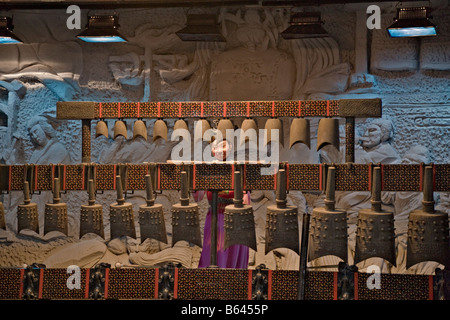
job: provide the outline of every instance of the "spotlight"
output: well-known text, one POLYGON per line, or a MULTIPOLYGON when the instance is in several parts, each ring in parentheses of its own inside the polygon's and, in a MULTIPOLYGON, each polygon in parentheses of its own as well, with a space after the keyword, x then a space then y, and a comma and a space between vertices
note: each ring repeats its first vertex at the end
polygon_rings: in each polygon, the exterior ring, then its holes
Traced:
POLYGON ((86 29, 77 36, 80 39, 86 42, 111 43, 116 42, 127 42, 126 38, 121 35, 118 31, 119 26, 118 21, 118 17, 111 15, 97 15, 93 16, 88 16, 88 23, 86 29))
POLYGON ((187 26, 176 33, 179 38, 183 41, 207 41, 224 42, 226 41, 220 31, 219 26, 216 22, 216 16, 207 14, 192 14, 187 16, 187 26))
POLYGON ((429 16, 430 8, 426 7, 415 7, 411 8, 399 8, 397 11, 397 15, 394 22, 391 26, 386 29, 390 37, 412 37, 433 36, 437 35, 436 27, 430 20, 431 17, 429 16))
POLYGON ((12 18, 8 17, 0 17, 0 44, 16 44, 23 43, 21 39, 15 35, 12 31, 14 27, 12 24, 12 18))
POLYGON ((321 17, 319 12, 302 12, 298 13, 294 13, 291 17, 290 22, 290 26, 284 31, 280 35, 285 39, 299 39, 308 38, 327 37, 328 35, 326 31, 322 27, 323 22, 321 21, 321 17))

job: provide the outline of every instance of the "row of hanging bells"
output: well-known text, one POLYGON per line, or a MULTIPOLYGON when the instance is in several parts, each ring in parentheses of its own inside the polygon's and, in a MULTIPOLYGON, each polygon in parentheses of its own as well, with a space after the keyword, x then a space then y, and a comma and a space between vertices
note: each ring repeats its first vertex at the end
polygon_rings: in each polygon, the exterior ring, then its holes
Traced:
MULTIPOLYGON (((327 145, 331 145, 335 147, 339 150, 339 120, 334 118, 323 118, 319 121, 317 141, 317 151, 327 145)), ((303 143, 309 148, 311 147, 310 136, 310 120, 303 118, 294 118, 290 127, 290 136, 289 149, 298 143, 303 143)), ((265 126, 264 145, 276 140, 282 145, 284 145, 283 131, 281 119, 276 118, 267 119, 265 126), (272 130, 278 130, 278 135, 273 135, 272 130)), ((167 140, 168 134, 168 130, 166 122, 162 118, 155 121, 153 129, 153 142, 160 138, 167 140)), ((208 120, 201 119, 196 122, 194 130, 194 135, 195 139, 204 139, 206 131, 212 129, 208 120)), ((133 131, 133 138, 142 137, 147 141, 147 128, 144 120, 138 120, 134 122, 133 131)), ((222 119, 218 122, 217 129, 225 139, 227 130, 236 130, 233 122, 229 119, 222 119)), ((122 120, 117 120, 114 125, 113 134, 115 140, 119 135, 128 138, 126 123, 122 120)), ((177 130, 178 135, 188 139, 189 131, 188 126, 185 120, 180 119, 175 122, 174 131, 177 130)), ((98 120, 96 127, 96 137, 103 136, 108 137, 108 128, 105 120, 98 120)), ((251 129, 257 132, 257 126, 255 120, 248 118, 242 122, 241 129, 244 133, 251 129)), ((241 143, 249 141, 249 135, 242 135, 241 143)), ((212 142, 211 137, 205 137, 208 142, 212 142)))

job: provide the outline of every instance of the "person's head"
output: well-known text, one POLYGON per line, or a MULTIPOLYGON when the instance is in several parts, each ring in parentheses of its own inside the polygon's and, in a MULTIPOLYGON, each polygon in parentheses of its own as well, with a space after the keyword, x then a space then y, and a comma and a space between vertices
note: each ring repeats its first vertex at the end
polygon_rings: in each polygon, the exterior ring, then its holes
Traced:
POLYGON ((48 122, 46 118, 41 116, 36 116, 31 119, 28 123, 28 132, 31 140, 33 144, 42 146, 46 144, 48 140, 53 138, 55 136, 55 132, 52 126, 48 122))
POLYGON ((383 142, 388 141, 392 136, 393 130, 393 126, 391 120, 380 119, 376 119, 369 124, 364 135, 361 138, 362 146, 367 148, 371 148, 376 146, 383 142))
POLYGON ((229 156, 232 149, 232 145, 226 139, 220 140, 222 141, 215 140, 212 142, 212 146, 211 148, 213 156, 217 159, 222 161, 226 159, 229 156))

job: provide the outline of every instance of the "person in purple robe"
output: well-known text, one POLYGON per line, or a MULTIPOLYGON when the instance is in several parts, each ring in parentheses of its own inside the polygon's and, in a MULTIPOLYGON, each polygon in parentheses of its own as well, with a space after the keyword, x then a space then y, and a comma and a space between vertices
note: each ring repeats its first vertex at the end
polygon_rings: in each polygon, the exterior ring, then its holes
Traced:
MULTIPOLYGON (((217 224, 217 260, 216 265, 220 268, 232 268, 247 269, 249 260, 249 249, 247 246, 238 244, 230 246, 224 250, 225 239, 224 230, 224 213, 226 205, 233 204, 234 191, 224 190, 218 193, 217 224)), ((199 201, 207 194, 208 201, 210 206, 207 213, 205 221, 203 245, 200 259, 198 267, 201 268, 209 267, 211 264, 211 239, 212 191, 197 191, 194 195, 195 201, 199 201)), ((232 147, 228 141, 224 140, 217 143, 213 143, 212 150, 213 156, 222 161, 226 159, 232 147)), ((248 192, 244 194, 244 203, 249 204, 251 199, 248 192)))

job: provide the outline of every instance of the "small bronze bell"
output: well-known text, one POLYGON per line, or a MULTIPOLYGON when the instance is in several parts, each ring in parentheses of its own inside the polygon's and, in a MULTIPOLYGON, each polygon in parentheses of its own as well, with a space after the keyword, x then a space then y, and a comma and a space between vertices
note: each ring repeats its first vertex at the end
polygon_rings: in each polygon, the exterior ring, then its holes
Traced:
POLYGON ((308 254, 309 261, 328 255, 333 255, 339 257, 346 263, 348 254, 347 249, 348 236, 347 233, 347 215, 346 211, 335 209, 335 167, 328 167, 327 182, 325 203, 325 207, 314 208, 312 212, 310 228, 309 255, 308 254))
POLYGON ((28 181, 25 181, 23 189, 24 199, 24 203, 19 205, 17 209, 18 225, 18 233, 23 229, 28 229, 33 231, 39 233, 38 211, 38 207, 36 203, 31 203, 29 185, 28 181))
POLYGON ((128 236, 136 239, 136 234, 134 220, 133 208, 132 203, 125 201, 123 194, 122 180, 120 175, 116 175, 116 183, 117 199, 116 203, 110 205, 110 225, 111 239, 117 238, 123 236, 128 236))
POLYGON ((147 140, 147 128, 145 122, 141 120, 137 120, 134 124, 133 131, 133 139, 136 139, 137 137, 141 137, 147 140))
POLYGON ((44 220, 44 235, 52 231, 58 231, 68 235, 68 220, 67 203, 60 203, 60 183, 59 178, 54 178, 53 195, 53 203, 48 203, 45 205, 44 220))
POLYGON ((273 118, 267 120, 265 125, 264 146, 273 141, 276 141, 276 135, 273 135, 272 129, 273 130, 278 130, 278 139, 277 143, 278 141, 282 147, 283 145, 283 136, 282 123, 280 119, 273 118))
POLYGON ((239 244, 244 245, 256 251, 256 236, 254 216, 252 205, 243 204, 243 192, 241 175, 241 171, 234 171, 234 195, 233 204, 225 206, 224 219, 225 240, 224 249, 226 249, 232 245, 239 244))
POLYGON ((288 248, 299 254, 299 240, 298 217, 298 211, 296 206, 288 206, 286 198, 286 173, 285 169, 280 169, 277 174, 276 205, 271 205, 267 207, 266 224, 266 234, 265 238, 266 242, 265 251, 266 254, 275 249, 280 248, 288 248))
POLYGON ((339 120, 332 118, 322 118, 319 122, 318 128, 317 143, 317 152, 323 147, 327 145, 331 145, 335 147, 339 151, 340 146, 339 139, 339 120))
MULTIPOLYGON (((194 133, 194 143, 196 143, 199 141, 203 141, 203 139, 207 130, 211 130, 211 127, 207 119, 201 119, 195 122, 194 133)), ((210 142, 211 142, 211 139, 207 137, 205 141, 210 142)))
POLYGON ((88 205, 81 205, 80 222, 80 238, 87 233, 91 233, 96 234, 103 238, 104 238, 103 215, 103 209, 101 204, 96 204, 94 180, 89 178, 88 183, 88 192, 89 196, 88 205))
POLYGON ((217 129, 221 134, 222 136, 222 140, 225 139, 227 139, 227 131, 232 130, 230 138, 234 139, 234 126, 231 120, 229 119, 221 119, 218 124, 217 129))
POLYGON ((115 123, 113 131, 114 131, 114 135, 113 138, 115 139, 119 136, 121 136, 125 137, 126 140, 128 136, 127 133, 127 128, 125 122, 121 120, 119 120, 115 122, 115 123))
POLYGON ((305 144, 310 150, 310 121, 307 119, 301 118, 297 118, 292 121, 290 129, 290 143, 289 148, 291 148, 297 143, 301 143, 305 144))
POLYGON ((99 120, 96 125, 96 134, 95 136, 96 138, 102 136, 102 135, 108 138, 108 128, 106 122, 102 120, 99 120))
POLYGON ((161 138, 167 141, 168 129, 166 124, 164 120, 159 119, 154 123, 153 136, 153 141, 155 141, 160 138, 161 138))
POLYGON ((146 189, 146 204, 139 207, 138 216, 139 216, 140 234, 141 242, 144 242, 147 238, 151 238, 162 242, 167 244, 167 237, 164 216, 163 208, 162 204, 155 204, 155 196, 151 177, 148 173, 145 177, 146 189))
POLYGON ((248 118, 243 121, 241 125, 241 129, 242 131, 240 140, 240 144, 242 144, 248 141, 249 141, 253 134, 254 134, 255 142, 256 142, 258 130, 256 123, 253 119, 248 118), (253 132, 251 131, 254 130, 253 132))
POLYGON ((202 248, 201 234, 200 231, 199 208, 197 203, 189 203, 189 185, 186 171, 181 171, 181 193, 180 202, 173 205, 171 210, 172 216, 172 232, 173 236, 172 241, 172 246, 177 242, 182 240, 187 241, 202 248))
POLYGON ((444 212, 435 211, 434 207, 433 192, 433 166, 426 166, 424 171, 423 184, 423 193, 422 210, 414 210, 409 215, 407 247, 407 256, 406 269, 418 263, 426 261, 434 261, 448 266, 449 260, 449 223, 448 214, 444 212))
POLYGON ((394 217, 392 212, 388 212, 381 209, 381 167, 374 167, 373 172, 371 209, 360 209, 358 216, 356 236, 355 257, 354 265, 366 259, 373 257, 377 257, 382 258, 396 266, 395 242, 394 225, 394 217))

